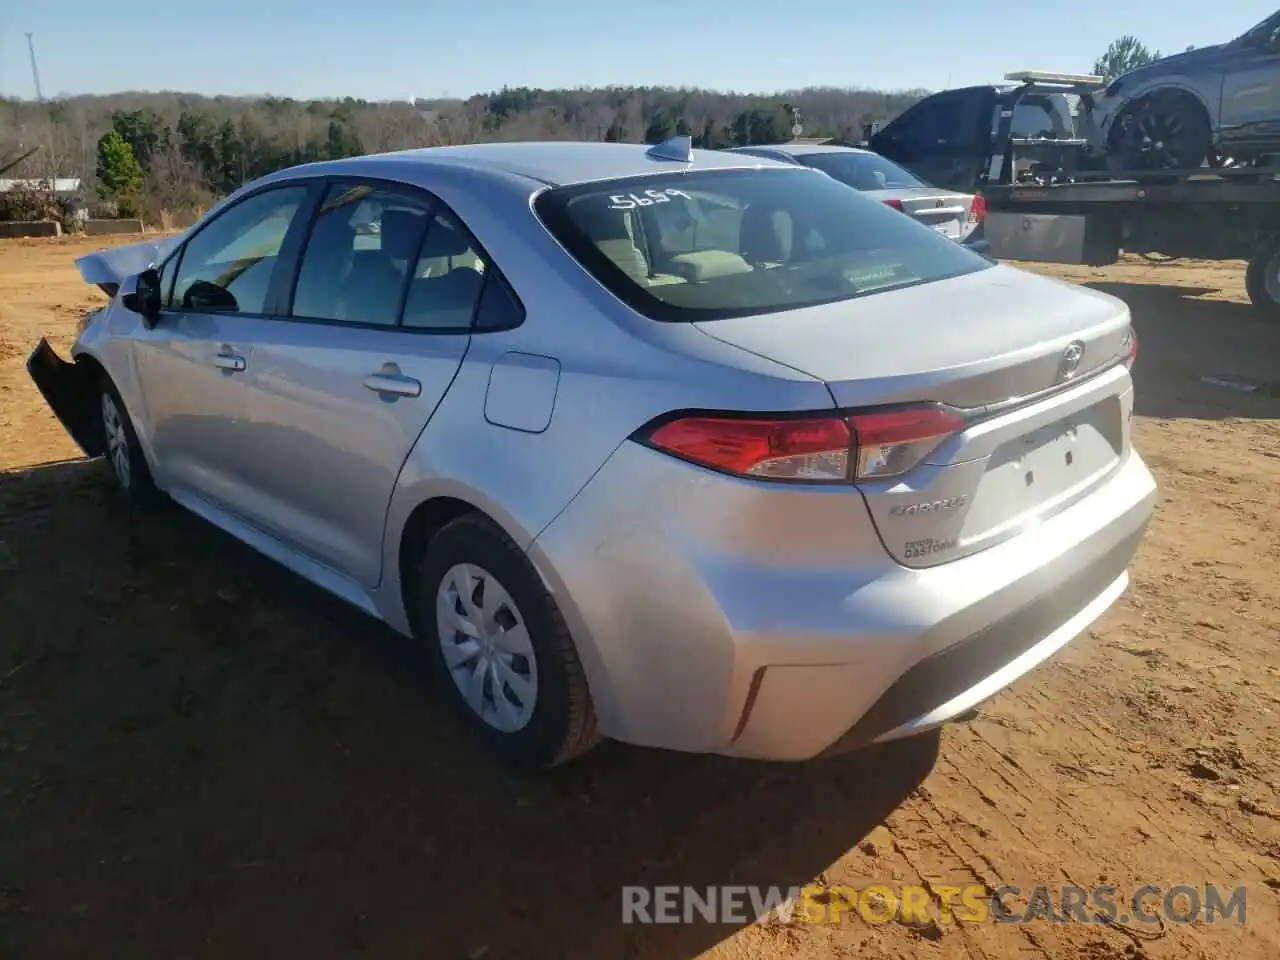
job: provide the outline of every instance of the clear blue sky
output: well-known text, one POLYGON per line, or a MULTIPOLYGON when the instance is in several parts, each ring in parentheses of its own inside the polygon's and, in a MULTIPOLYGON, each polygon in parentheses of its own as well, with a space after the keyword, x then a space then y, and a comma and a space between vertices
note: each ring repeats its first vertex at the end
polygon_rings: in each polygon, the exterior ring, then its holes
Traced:
POLYGON ((273 94, 297 97, 352 96, 370 99, 463 96, 504 86, 686 85, 754 92, 820 85, 934 89, 996 80, 1008 71, 1032 68, 1086 72, 1111 39, 1125 32, 1166 53, 1226 41, 1272 13, 1280 0, 1077 0, 1073 4, 1043 0, 795 0, 633 0, 617 3, 576 0, 343 0, 0 0, 0 93, 33 97, 25 33, 33 32, 44 94, 163 89, 226 94, 273 94))

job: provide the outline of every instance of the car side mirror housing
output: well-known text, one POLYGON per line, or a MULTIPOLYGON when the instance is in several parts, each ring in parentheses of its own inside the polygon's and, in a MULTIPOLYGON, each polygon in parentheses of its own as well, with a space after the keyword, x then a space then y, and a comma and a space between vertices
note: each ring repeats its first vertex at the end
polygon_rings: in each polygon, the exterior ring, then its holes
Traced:
POLYGON ((160 274, 153 267, 127 278, 121 286, 121 301, 125 308, 139 314, 148 330, 153 328, 160 315, 162 306, 160 274))

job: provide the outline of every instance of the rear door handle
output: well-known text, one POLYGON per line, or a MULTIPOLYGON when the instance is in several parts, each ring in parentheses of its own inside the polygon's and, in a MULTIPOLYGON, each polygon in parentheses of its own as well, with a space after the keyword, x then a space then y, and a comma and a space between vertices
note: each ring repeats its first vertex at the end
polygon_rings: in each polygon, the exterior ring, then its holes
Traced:
POLYGON ((224 370, 237 372, 246 370, 246 362, 244 357, 226 352, 220 352, 215 354, 213 360, 214 366, 224 370))
POLYGON ((379 373, 367 376, 363 382, 365 388, 376 393, 410 397, 420 397, 422 390, 422 386, 419 380, 404 375, 391 373, 379 373))

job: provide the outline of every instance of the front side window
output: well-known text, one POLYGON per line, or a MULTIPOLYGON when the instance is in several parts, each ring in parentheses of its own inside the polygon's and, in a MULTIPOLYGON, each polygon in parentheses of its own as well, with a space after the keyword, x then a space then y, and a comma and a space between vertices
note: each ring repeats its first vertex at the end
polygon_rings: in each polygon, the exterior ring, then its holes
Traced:
POLYGON ((264 313, 272 275, 280 250, 293 218, 306 199, 307 188, 298 186, 272 189, 251 196, 220 214, 187 242, 181 257, 172 296, 173 307, 195 311, 257 314, 264 313))
POLYGON ((1280 40, 1280 13, 1276 13, 1248 31, 1243 38, 1244 46, 1264 49, 1275 47, 1280 40))
POLYGON ((556 188, 541 194, 535 204, 537 212, 566 249, 611 292, 640 312, 658 320, 693 321, 772 313, 840 301, 987 269, 992 263, 898 212, 810 169, 723 170, 650 176, 556 188))
POLYGON ((840 182, 859 190, 870 191, 893 189, 908 189, 926 186, 923 182, 904 169, 876 154, 838 151, 802 155, 798 158, 803 164, 822 171, 840 182))
POLYGON ((173 293, 174 281, 181 254, 176 252, 164 262, 161 271, 161 279, 160 286, 162 303, 167 307, 174 306, 173 293))

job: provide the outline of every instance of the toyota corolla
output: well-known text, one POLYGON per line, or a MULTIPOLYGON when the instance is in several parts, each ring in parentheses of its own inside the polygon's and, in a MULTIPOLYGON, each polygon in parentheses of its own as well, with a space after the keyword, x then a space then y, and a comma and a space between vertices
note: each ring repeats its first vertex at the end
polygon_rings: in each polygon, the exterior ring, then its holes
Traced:
POLYGON ((145 503, 163 495, 426 646, 443 692, 501 757, 535 768, 568 760, 604 737, 653 747, 795 761, 923 731, 963 715, 1076 637, 1117 599, 1156 500, 1153 479, 1130 443, 1136 340, 1125 304, 1107 295, 998 265, 815 170, 732 153, 693 151, 684 137, 661 145, 538 143, 437 148, 292 167, 241 188, 180 237, 108 250, 77 261, 83 276, 110 295, 64 359, 41 341, 27 367, 54 412, 89 456, 102 456, 123 496, 145 503))

